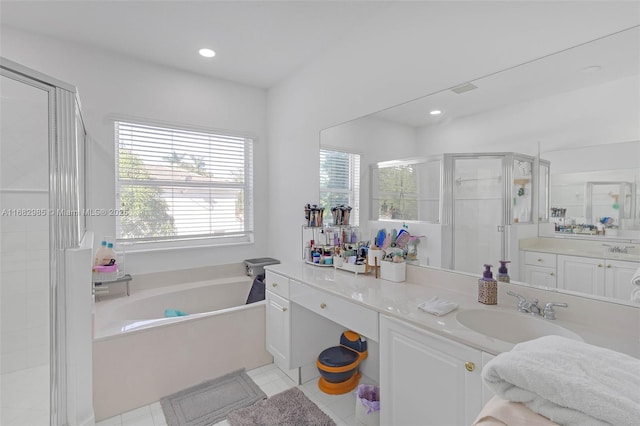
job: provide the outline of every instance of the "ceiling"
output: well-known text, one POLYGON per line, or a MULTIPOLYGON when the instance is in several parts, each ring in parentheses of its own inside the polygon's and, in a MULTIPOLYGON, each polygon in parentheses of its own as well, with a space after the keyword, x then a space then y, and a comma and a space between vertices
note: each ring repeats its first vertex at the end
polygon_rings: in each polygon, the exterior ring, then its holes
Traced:
MULTIPOLYGON (((448 89, 379 112, 371 116, 413 127, 420 127, 434 125, 512 105, 604 83, 625 77, 634 76, 640 77, 640 27, 638 26, 523 64, 473 81, 476 89, 457 94, 448 89), (441 115, 433 116, 428 113, 435 109, 443 111, 441 115)), ((628 90, 638 90, 637 84, 628 90)))
POLYGON ((386 9, 393 2, 381 1, 180 1, 14 1, 0 0, 0 25, 23 30, 66 41, 71 41, 159 64, 211 77, 224 79, 262 88, 270 88, 327 50, 360 25, 386 9), (201 58, 197 52, 201 47, 208 47, 216 51, 216 57, 209 59, 201 58))

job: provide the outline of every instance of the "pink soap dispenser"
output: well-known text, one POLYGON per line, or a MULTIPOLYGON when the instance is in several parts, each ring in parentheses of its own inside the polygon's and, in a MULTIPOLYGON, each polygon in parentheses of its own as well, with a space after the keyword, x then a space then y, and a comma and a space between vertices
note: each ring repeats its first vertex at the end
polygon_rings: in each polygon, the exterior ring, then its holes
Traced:
POLYGON ((478 302, 489 305, 497 305, 497 281, 493 277, 491 269, 492 265, 488 264, 484 264, 485 270, 483 273, 483 277, 478 280, 478 302))

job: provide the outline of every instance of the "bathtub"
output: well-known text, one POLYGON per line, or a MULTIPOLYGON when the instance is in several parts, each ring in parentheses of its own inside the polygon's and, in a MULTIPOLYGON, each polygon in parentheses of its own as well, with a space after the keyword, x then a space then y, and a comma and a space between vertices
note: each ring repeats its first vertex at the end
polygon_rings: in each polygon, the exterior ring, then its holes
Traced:
POLYGON ((253 281, 250 277, 242 276, 175 285, 135 292, 130 296, 96 303, 94 313, 93 373, 94 408, 97 421, 152 403, 172 393, 241 368, 252 369, 272 362, 272 356, 265 350, 265 301, 244 305, 253 281), (165 309, 175 309, 185 312, 187 316, 164 318, 165 309))

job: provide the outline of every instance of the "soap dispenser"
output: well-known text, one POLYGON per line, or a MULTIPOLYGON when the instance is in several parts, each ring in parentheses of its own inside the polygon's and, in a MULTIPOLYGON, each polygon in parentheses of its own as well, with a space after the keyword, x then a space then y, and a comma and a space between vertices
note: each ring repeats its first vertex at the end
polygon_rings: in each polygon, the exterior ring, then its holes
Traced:
POLYGON ((484 264, 485 270, 483 273, 483 277, 478 280, 478 302, 489 305, 497 305, 497 281, 493 277, 491 267, 494 265, 484 264))
POLYGON ((499 261, 501 265, 499 269, 497 277, 497 281, 508 283, 510 283, 510 278, 508 274, 508 270, 506 264, 512 262, 508 261, 501 261, 503 260, 499 261))

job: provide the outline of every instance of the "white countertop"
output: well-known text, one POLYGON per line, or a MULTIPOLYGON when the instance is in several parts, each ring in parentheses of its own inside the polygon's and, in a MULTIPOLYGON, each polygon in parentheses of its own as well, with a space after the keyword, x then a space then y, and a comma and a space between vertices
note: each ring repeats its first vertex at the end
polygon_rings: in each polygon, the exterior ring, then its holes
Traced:
MULTIPOLYGON (((514 345, 479 333, 465 327, 456 320, 456 312, 471 309, 499 310, 517 312, 515 308, 517 300, 513 299, 512 308, 481 304, 477 301, 477 297, 442 287, 448 283, 435 284, 431 283, 423 283, 419 284, 406 282, 398 283, 375 278, 371 275, 356 274, 328 267, 318 267, 301 262, 297 263, 288 263, 266 266, 266 270, 284 275, 292 279, 309 285, 317 289, 339 296, 388 316, 397 318, 427 331, 432 332, 492 354, 496 354, 511 350, 514 345), (443 316, 436 316, 418 309, 417 305, 435 296, 454 302, 459 305, 458 309, 443 316)), ((582 336, 589 331, 579 324, 555 319, 555 324, 566 328, 582 336)))
POLYGON ((548 238, 543 237, 539 238, 532 238, 520 240, 519 245, 520 250, 549 253, 563 255, 587 257, 602 259, 616 260, 636 262, 640 262, 640 244, 579 240, 580 239, 548 238), (619 253, 609 251, 609 247, 604 244, 611 246, 626 247, 634 247, 627 249, 628 253, 619 253))

